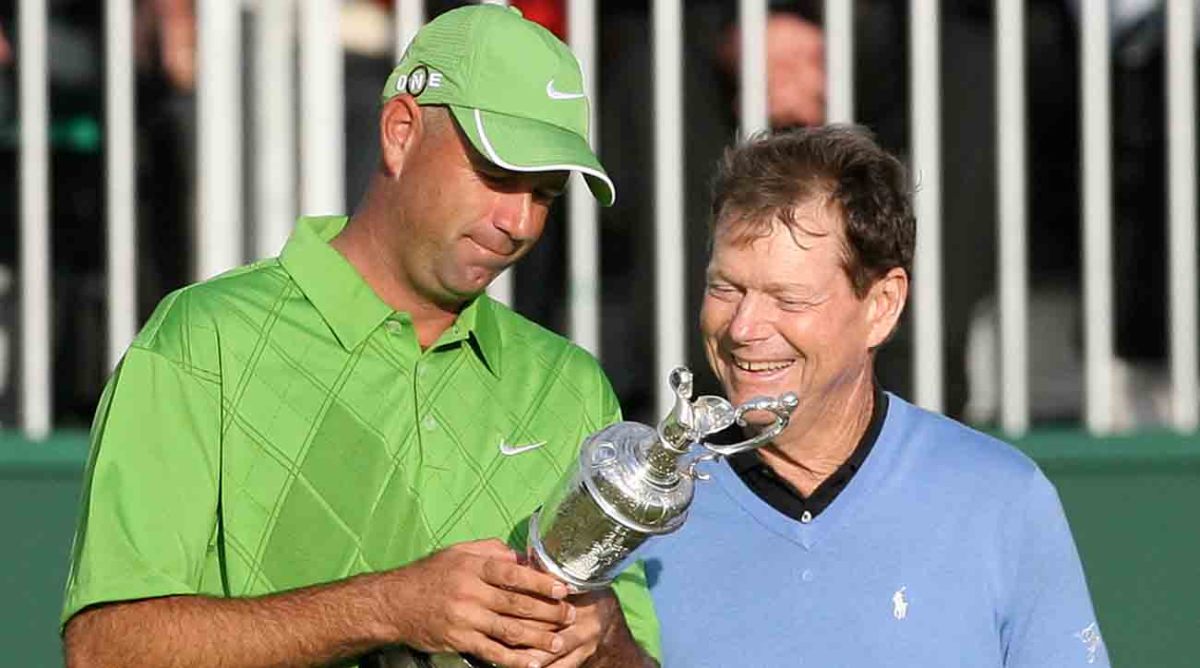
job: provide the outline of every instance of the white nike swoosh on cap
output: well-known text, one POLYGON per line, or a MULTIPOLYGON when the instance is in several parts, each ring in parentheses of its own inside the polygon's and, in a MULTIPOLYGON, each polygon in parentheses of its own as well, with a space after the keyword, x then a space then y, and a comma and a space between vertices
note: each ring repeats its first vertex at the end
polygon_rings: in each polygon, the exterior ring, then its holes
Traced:
POLYGON ((567 100, 583 98, 585 94, 581 92, 579 93, 566 93, 558 91, 554 87, 554 80, 552 79, 547 83, 546 90, 547 97, 557 100, 567 100))
POLYGON ((536 449, 546 444, 545 440, 522 445, 510 445, 505 439, 501 439, 499 446, 500 453, 507 456, 512 456, 536 449))

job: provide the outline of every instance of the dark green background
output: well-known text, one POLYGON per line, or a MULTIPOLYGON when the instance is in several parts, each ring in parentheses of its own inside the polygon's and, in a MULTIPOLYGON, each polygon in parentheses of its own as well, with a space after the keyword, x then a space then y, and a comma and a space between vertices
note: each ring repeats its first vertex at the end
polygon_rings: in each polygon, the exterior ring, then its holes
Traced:
MULTIPOLYGON (((1037 432, 1017 444, 1036 459, 1055 483, 1066 508, 1083 559, 1098 616, 1114 665, 1161 668, 1195 668, 1200 665, 1200 464, 1200 437, 1160 433, 1100 439, 1067 430, 1037 432)), ((0 588, 3 604, 0 614, 0 645, 5 651, 4 665, 48 666, 61 665, 57 633, 63 583, 76 513, 81 473, 86 454, 86 435, 65 432, 46 442, 32 443, 0 432, 0 535, 9 536, 9 547, 0 551, 0 588)))

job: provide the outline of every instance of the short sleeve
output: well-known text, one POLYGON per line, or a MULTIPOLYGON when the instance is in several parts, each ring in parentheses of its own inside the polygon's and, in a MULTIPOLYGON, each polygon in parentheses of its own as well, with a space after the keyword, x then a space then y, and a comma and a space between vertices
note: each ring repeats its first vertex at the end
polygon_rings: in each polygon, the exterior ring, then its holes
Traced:
POLYGON ((1080 559, 1058 496, 1052 484, 1038 471, 1019 504, 1014 507, 1014 522, 1005 534, 1016 550, 1008 582, 1005 608, 1001 622, 1001 636, 1006 668, 1064 668, 1072 666, 1095 668, 1108 667, 1110 663, 1093 609, 1080 559))
POLYGON ((220 383, 216 375, 188 365, 186 356, 176 359, 136 343, 130 348, 105 388, 92 429, 90 451, 61 619, 63 624, 79 611, 94 604, 170 595, 199 593, 210 551, 216 548, 220 426, 220 383))
POLYGON ((617 398, 606 376, 601 372, 602 389, 601 390, 601 425, 606 426, 613 424, 622 420, 622 412, 617 398))
POLYGON ((621 605, 627 626, 636 642, 649 654, 661 664, 662 660, 662 652, 659 626, 644 571, 643 563, 639 560, 615 579, 613 589, 621 605))

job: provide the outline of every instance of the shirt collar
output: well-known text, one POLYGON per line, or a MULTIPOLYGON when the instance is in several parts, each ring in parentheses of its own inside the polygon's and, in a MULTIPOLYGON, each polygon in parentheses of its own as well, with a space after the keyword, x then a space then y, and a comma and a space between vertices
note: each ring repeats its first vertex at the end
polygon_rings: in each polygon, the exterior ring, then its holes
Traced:
POLYGON ((348 218, 344 216, 301 217, 280 255, 280 262, 331 329, 341 345, 347 350, 356 349, 370 333, 392 314, 393 310, 383 302, 357 271, 329 242, 344 228, 348 218))
MULTIPOLYGON (((848 480, 863 464, 877 441, 888 411, 888 397, 876 380, 873 389, 873 404, 871 417, 867 428, 856 445, 855 449, 848 458, 825 482, 831 481, 844 477, 848 480)), ((730 465, 739 476, 754 471, 773 472, 756 449, 734 454, 729 459, 730 465)), ((817 488, 826 486, 824 482, 817 488)))
MULTIPOLYGON (((347 216, 322 216, 318 217, 301 217, 280 255, 281 264, 330 328, 345 350, 354 350, 395 311, 379 297, 358 272, 329 242, 344 228, 348 220, 347 216)), ((501 359, 501 339, 494 302, 484 293, 468 303, 451 327, 434 343, 434 348, 471 338, 472 348, 491 372, 499 376, 501 359)))
POLYGON ((465 306, 452 326, 443 333, 431 348, 437 348, 466 340, 474 352, 493 375, 499 376, 501 372, 501 360, 502 340, 497 320, 496 303, 484 293, 474 298, 465 306))

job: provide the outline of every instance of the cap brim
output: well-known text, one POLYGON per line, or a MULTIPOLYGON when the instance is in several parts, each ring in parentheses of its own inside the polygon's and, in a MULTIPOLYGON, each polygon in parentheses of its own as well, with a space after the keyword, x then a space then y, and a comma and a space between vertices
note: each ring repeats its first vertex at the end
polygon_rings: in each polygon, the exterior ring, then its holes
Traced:
POLYGON ((576 134, 554 125, 524 118, 453 105, 449 106, 459 125, 477 151, 494 164, 505 169, 518 172, 577 171, 583 176, 595 198, 603 206, 611 206, 615 201, 615 187, 585 140, 576 134))

